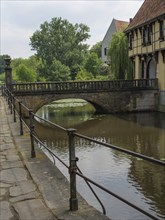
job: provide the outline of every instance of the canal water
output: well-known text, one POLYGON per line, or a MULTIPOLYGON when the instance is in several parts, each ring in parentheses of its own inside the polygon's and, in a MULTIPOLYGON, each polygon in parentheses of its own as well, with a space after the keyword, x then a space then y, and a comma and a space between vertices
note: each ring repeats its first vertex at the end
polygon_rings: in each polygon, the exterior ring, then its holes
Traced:
MULTIPOLYGON (((96 115, 94 107, 82 100, 61 100, 42 107, 37 113, 40 116, 66 128, 75 127, 77 132, 102 141, 152 157, 161 160, 165 160, 165 114, 156 112, 144 113, 119 114, 115 115, 96 115)), ((140 207, 151 214, 162 220, 165 219, 165 168, 159 165, 151 163, 99 145, 90 143, 81 139, 76 139, 76 156, 80 159, 77 163, 83 174, 115 193, 126 199, 130 202, 140 207)), ((107 217, 117 220, 131 219, 140 220, 146 220, 150 218, 130 207, 117 199, 97 188, 93 187, 106 208, 107 217)), ((68 164, 68 143, 66 134, 49 126, 41 121, 36 121, 36 126, 38 134, 45 143, 48 146, 64 161, 68 164)), ((77 177, 78 186, 78 190, 85 199, 93 206, 102 211, 98 203, 88 188, 83 180, 77 177)), ((68 179, 68 170, 56 159, 56 164, 68 179)))

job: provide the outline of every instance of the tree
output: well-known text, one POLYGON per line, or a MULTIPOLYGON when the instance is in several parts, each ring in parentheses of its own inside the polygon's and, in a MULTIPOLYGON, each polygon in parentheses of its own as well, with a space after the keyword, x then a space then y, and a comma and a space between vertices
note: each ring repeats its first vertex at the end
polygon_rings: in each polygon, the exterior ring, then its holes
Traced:
POLYGON ((101 42, 97 42, 96 44, 91 47, 90 52, 95 52, 98 56, 98 58, 101 58, 101 42))
POLYGON ((101 60, 98 58, 97 53, 93 52, 92 53, 88 53, 88 54, 85 61, 84 66, 84 67, 87 71, 88 72, 92 73, 95 78, 96 76, 99 72, 99 67, 101 63, 101 60))
POLYGON ((48 73, 47 80, 52 81, 66 81, 71 79, 70 76, 70 71, 69 67, 66 66, 59 61, 55 59, 54 59, 52 64, 49 69, 48 73))
MULTIPOLYGON (((54 60, 55 59, 60 61, 64 65, 69 67, 71 71, 71 74, 75 75, 75 67, 82 64, 84 56, 88 49, 88 45, 84 43, 90 36, 88 33, 89 31, 89 27, 83 24, 77 24, 73 25, 66 20, 61 18, 52 18, 51 23, 45 22, 41 24, 40 29, 35 32, 30 39, 30 43, 32 50, 36 50, 38 56, 42 61, 44 69, 47 69, 48 71, 54 60)), ((45 76, 47 74, 45 71, 45 76)))
POLYGON ((32 82, 36 81, 36 76, 35 71, 34 71, 23 64, 21 64, 15 69, 17 70, 15 70, 19 81, 24 82, 32 82))
POLYGON ((103 76, 104 75, 110 75, 110 66, 108 64, 104 63, 102 63, 99 68, 99 74, 103 76))
POLYGON ((86 70, 82 68, 81 68, 77 74, 76 79, 77 80, 82 80, 80 81, 87 80, 93 80, 94 78, 95 77, 91 74, 93 73, 87 72, 87 70, 86 70))
POLYGON ((115 78, 118 79, 122 79, 131 78, 131 62, 128 55, 128 43, 127 38, 123 32, 119 32, 121 33, 116 33, 113 35, 111 43, 109 48, 109 56, 111 67, 111 71, 115 78))
POLYGON ((0 83, 3 82, 5 82, 5 73, 1 73, 0 76, 0 83))
MULTIPOLYGON (((33 71, 31 72, 35 73, 35 79, 38 81, 40 81, 41 77, 39 74, 39 70, 42 63, 40 62, 42 61, 37 58, 37 57, 33 55, 26 59, 20 58, 16 58, 12 60, 11 64, 12 70, 13 80, 16 81, 20 80, 17 76, 16 71, 20 65, 22 65, 26 66, 28 70, 33 71)), ((43 82, 43 77, 42 80, 43 82)))

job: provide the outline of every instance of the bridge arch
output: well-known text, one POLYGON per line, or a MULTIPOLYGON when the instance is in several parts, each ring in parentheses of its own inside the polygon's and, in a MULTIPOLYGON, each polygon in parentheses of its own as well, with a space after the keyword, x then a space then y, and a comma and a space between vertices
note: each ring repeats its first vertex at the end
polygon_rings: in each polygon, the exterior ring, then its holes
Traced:
POLYGON ((101 105, 97 103, 98 102, 92 99, 92 101, 90 98, 86 98, 82 97, 79 95, 76 97, 75 95, 67 94, 69 95, 64 95, 62 98, 60 94, 60 97, 54 97, 54 96, 47 99, 45 99, 33 108, 34 113, 35 113, 41 108, 45 105, 46 105, 53 102, 54 101, 56 101, 66 99, 81 99, 87 102, 92 105, 95 109, 95 112, 99 114, 100 113, 106 113, 106 111, 101 105))
MULTIPOLYGON (((81 94, 77 93, 79 94, 62 94, 44 95, 35 95, 17 96, 17 98, 23 102, 25 106, 26 106, 30 109, 32 109, 35 114, 40 108, 41 108, 45 105, 46 105, 54 101, 56 101, 64 99, 82 99, 86 101, 92 105, 95 109, 97 114, 102 113, 108 113, 108 109, 104 104, 104 100, 101 96, 99 99, 99 96, 95 94, 81 94)), ((25 113, 25 116, 27 116, 27 113, 25 113)), ((109 97, 106 98, 109 99, 109 97)))

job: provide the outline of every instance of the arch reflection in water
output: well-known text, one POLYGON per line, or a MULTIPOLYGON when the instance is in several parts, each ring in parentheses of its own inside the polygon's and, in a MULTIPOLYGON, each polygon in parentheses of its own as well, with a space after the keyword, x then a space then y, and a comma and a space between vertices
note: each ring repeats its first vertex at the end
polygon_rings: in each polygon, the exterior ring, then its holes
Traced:
MULTIPOLYGON (((158 166, 153 164, 127 155, 120 152, 105 148, 95 144, 92 144, 82 139, 76 139, 76 155, 80 159, 78 164, 84 174, 118 194, 124 197, 133 203, 139 205, 147 211, 161 219, 165 219, 165 210, 164 206, 165 202, 165 181, 164 168, 158 166)), ((165 115, 157 113, 140 113, 142 114, 109 115, 93 116, 84 122, 81 123, 77 123, 77 119, 74 127, 78 130, 78 132, 97 139, 101 139, 112 144, 138 152, 159 159, 165 158, 164 143, 164 138, 165 130, 163 125, 165 124, 165 115)), ((108 216, 113 219, 147 219, 146 217, 132 209, 110 196, 103 193, 97 189, 97 192, 104 203, 106 207, 108 216)), ((67 137, 61 132, 37 123, 39 133, 43 140, 46 140, 48 145, 63 159, 68 163, 68 148, 67 137)), ((83 182, 78 177, 78 189, 88 202, 99 209, 100 208, 93 198, 93 196, 83 182)), ((64 167, 61 166, 57 160, 57 165, 67 177, 68 175, 64 167)), ((59 117, 57 121, 61 121, 59 117)))
POLYGON ((74 125, 79 124, 90 119, 91 117, 95 112, 95 108, 90 104, 86 101, 81 99, 65 99, 63 100, 54 101, 48 105, 43 106, 37 113, 41 117, 51 121, 65 127, 71 127, 74 125))

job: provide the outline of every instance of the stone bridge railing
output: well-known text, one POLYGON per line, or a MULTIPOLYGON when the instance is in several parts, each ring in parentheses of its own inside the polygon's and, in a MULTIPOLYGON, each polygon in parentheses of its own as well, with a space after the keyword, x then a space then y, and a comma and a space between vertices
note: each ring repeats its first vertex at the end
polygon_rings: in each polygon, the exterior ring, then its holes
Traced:
POLYGON ((82 93, 86 92, 86 93, 90 92, 113 91, 131 90, 154 89, 158 89, 158 80, 156 79, 137 79, 135 80, 124 80, 104 81, 77 81, 57 82, 50 82, 22 83, 12 83, 12 85, 11 89, 13 93, 17 94, 21 93, 23 96, 23 94, 44 93, 66 93, 70 92, 75 93, 82 93))

